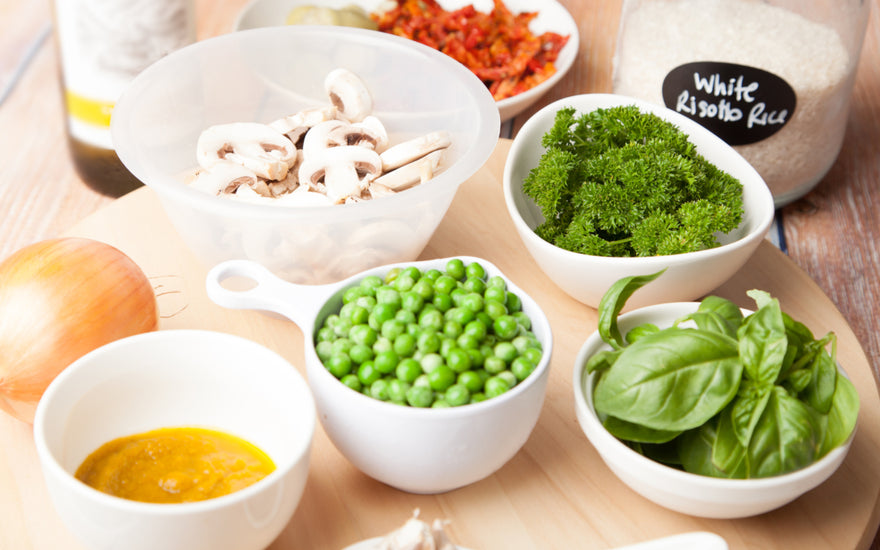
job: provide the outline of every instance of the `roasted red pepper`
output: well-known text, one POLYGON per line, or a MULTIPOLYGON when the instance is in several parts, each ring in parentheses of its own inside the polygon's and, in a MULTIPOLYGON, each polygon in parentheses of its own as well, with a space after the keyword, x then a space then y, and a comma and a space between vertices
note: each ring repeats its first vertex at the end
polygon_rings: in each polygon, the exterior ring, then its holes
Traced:
POLYGON ((547 31, 537 37, 527 28, 538 12, 511 13, 501 0, 494 0, 494 9, 489 13, 479 12, 471 5, 452 11, 446 11, 434 0, 396 0, 396 7, 382 13, 371 14, 381 31, 408 38, 439 50, 465 65, 485 83, 496 100, 507 98, 532 88, 555 73, 555 62, 569 37, 547 31))

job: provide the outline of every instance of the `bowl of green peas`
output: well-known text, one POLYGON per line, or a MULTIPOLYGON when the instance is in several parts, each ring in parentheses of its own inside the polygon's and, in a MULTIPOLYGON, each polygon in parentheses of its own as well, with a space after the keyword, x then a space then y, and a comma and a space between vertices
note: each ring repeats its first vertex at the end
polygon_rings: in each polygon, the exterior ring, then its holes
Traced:
POLYGON ((294 321, 303 332, 307 375, 323 429, 338 450, 358 469, 376 480, 406 492, 425 494, 443 493, 478 481, 497 471, 521 449, 537 423, 544 400, 552 350, 552 335, 548 319, 536 302, 485 259, 463 256, 381 266, 329 285, 297 285, 278 278, 261 264, 246 260, 225 261, 209 271, 206 288, 211 299, 223 307, 268 311, 294 321), (234 290, 224 283, 232 278, 250 280, 247 290, 234 290))

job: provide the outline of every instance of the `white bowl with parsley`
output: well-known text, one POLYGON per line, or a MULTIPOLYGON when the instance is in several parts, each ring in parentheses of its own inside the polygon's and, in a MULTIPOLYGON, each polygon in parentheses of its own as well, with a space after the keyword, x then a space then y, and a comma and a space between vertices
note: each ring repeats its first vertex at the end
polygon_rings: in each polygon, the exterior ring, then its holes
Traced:
POLYGON ((573 382, 576 416, 586 436, 615 475, 633 490, 657 504, 688 515, 724 519, 754 516, 783 506, 829 479, 846 457, 855 433, 859 407, 858 393, 836 361, 835 334, 815 335, 803 324, 785 314, 772 296, 758 289, 747 292, 756 302, 755 311, 742 309, 725 299, 711 295, 700 302, 659 303, 618 316, 631 292, 645 284, 648 288, 663 279, 664 273, 653 282, 652 276, 621 279, 612 287, 601 305, 598 329, 587 339, 575 359, 573 382))
POLYGON ((604 292, 617 280, 625 276, 649 274, 666 268, 663 280, 635 294, 629 306, 637 307, 664 302, 695 300, 721 285, 746 263, 768 231, 775 215, 772 193, 756 170, 730 146, 700 125, 667 108, 630 97, 611 94, 584 94, 556 100, 530 117, 513 140, 503 173, 503 190, 508 211, 521 238, 538 265, 564 292, 595 309, 604 292))

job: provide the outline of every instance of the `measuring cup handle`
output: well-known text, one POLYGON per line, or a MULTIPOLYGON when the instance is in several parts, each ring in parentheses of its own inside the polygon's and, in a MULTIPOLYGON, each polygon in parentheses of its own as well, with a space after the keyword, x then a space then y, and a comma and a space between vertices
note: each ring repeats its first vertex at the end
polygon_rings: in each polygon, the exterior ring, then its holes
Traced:
POLYGON ((323 286, 298 285, 282 280, 261 264, 248 260, 229 260, 214 266, 208 273, 206 279, 206 288, 209 298, 218 305, 232 309, 249 309, 270 311, 281 315, 295 322, 301 329, 306 330, 319 308, 327 298, 323 286), (250 280, 254 286, 244 290, 232 290, 224 287, 222 282, 233 277, 240 277, 250 280))

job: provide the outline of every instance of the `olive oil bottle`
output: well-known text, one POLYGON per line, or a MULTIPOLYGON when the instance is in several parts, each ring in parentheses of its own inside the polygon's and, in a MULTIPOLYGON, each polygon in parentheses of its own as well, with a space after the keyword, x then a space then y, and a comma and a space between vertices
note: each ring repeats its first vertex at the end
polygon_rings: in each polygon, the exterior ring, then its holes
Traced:
POLYGON ((101 194, 118 197, 138 187, 142 184, 123 166, 114 149, 110 131, 110 122, 114 104, 130 81, 145 68, 166 54, 195 41, 195 13, 193 0, 55 0, 53 4, 56 42, 59 60, 66 129, 70 154, 79 177, 90 187, 101 194))

